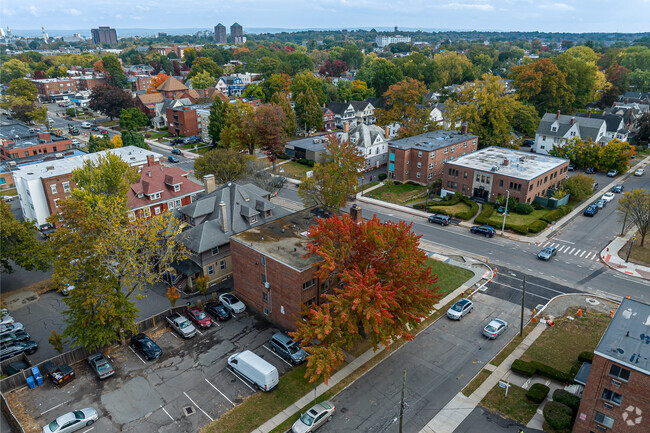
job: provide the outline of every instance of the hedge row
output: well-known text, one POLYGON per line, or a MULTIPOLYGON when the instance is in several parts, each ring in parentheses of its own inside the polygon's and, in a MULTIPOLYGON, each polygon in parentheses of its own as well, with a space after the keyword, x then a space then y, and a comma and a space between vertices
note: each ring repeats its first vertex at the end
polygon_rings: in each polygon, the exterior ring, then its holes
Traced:
POLYGON ((309 160, 304 158, 300 158, 300 159, 295 160, 299 163, 303 165, 308 165, 306 166, 312 167, 314 166, 314 162, 313 160, 309 160))
POLYGON ((594 353, 589 351, 584 351, 579 354, 578 359, 579 362, 584 362, 593 363, 594 353))
POLYGON ((528 362, 518 359, 513 362, 511 368, 512 370, 521 374, 529 377, 536 374, 563 382, 569 382, 573 379, 573 375, 561 371, 537 361, 532 361, 528 362))
POLYGON ((572 211, 572 207, 568 205, 563 205, 552 211, 543 216, 541 219, 549 223, 552 223, 557 221, 572 211))
POLYGON ((561 403, 569 407, 573 410, 574 414, 578 411, 580 404, 580 398, 563 389, 556 389, 553 394, 552 397, 554 401, 561 403))
POLYGON ((567 406, 559 402, 551 401, 546 404, 543 409, 543 416, 550 426, 556 429, 560 430, 568 428, 571 426, 573 419, 573 411, 567 406))
POLYGON ((532 233, 538 233, 545 229, 547 226, 547 222, 542 220, 536 220, 528 226, 528 231, 532 233))
POLYGON ((485 225, 489 225, 490 223, 489 219, 493 213, 494 211, 494 206, 489 204, 484 204, 483 209, 480 214, 476 217, 474 221, 476 224, 485 225))
POLYGON ((426 205, 421 203, 414 205, 414 209, 426 210, 439 207, 448 206, 452 206, 462 202, 470 206, 470 209, 466 211, 462 211, 454 213, 453 212, 449 212, 443 209, 434 209, 435 213, 446 215, 464 220, 468 220, 474 217, 478 211, 479 207, 477 203, 472 200, 468 197, 463 196, 457 193, 449 199, 444 199, 438 202, 428 204, 428 209, 426 205))
POLYGON ((534 383, 530 388, 525 394, 528 399, 537 404, 539 404, 544 401, 550 390, 549 387, 541 383, 534 383))

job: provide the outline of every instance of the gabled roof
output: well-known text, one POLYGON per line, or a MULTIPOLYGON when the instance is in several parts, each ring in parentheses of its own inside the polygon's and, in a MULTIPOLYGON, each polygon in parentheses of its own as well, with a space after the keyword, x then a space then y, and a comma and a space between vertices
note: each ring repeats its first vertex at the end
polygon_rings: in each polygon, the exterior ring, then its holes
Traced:
POLYGON ((366 148, 375 144, 377 137, 380 137, 382 142, 386 141, 384 129, 376 125, 368 125, 361 123, 353 128, 349 133, 342 133, 340 139, 341 141, 350 140, 359 148, 366 148))
POLYGON ((188 90, 188 87, 183 84, 177 79, 172 76, 166 80, 160 85, 157 88, 159 92, 172 91, 181 91, 188 90))
POLYGON ((161 203, 165 203, 178 197, 183 197, 203 190, 203 186, 186 178, 187 172, 177 167, 168 167, 161 165, 159 161, 149 163, 141 168, 140 177, 136 182, 132 184, 128 193, 128 207, 131 209, 136 209, 161 203), (148 196, 138 197, 140 194, 149 195, 160 192, 162 196, 156 200, 151 200, 148 196), (180 185, 179 191, 174 191, 174 185, 180 185))
POLYGON ((336 102, 331 102, 328 106, 329 109, 335 114, 342 115, 351 105, 350 103, 336 102))
POLYGON ((555 137, 564 137, 573 126, 572 118, 577 125, 581 140, 591 140, 595 142, 598 137, 598 131, 606 122, 602 119, 577 117, 566 115, 559 115, 551 113, 546 113, 542 118, 537 129, 537 134, 555 137), (557 131, 552 131, 550 127, 557 121, 558 127, 557 131))
POLYGON ((150 94, 139 94, 135 97, 145 106, 152 105, 159 103, 163 101, 164 97, 161 93, 152 93, 150 94))
POLYGON ((620 130, 623 126, 623 116, 616 114, 610 114, 588 113, 576 113, 576 116, 584 118, 589 118, 600 119, 605 120, 606 124, 606 130, 612 132, 616 132, 620 130))
POLYGON ((364 111, 368 106, 369 105, 373 106, 370 102, 366 101, 350 101, 350 103, 356 111, 364 111))

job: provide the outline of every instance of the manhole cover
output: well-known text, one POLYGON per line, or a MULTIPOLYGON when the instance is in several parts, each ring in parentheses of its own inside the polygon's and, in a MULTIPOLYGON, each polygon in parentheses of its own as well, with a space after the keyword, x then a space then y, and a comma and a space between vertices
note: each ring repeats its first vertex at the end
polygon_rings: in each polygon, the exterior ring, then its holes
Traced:
POLYGON ((188 407, 184 407, 183 410, 185 414, 185 416, 189 416, 195 413, 195 408, 194 410, 193 406, 186 406, 188 407))
POLYGON ((593 298, 586 298, 586 302, 592 305, 599 305, 600 303, 599 301, 593 298))

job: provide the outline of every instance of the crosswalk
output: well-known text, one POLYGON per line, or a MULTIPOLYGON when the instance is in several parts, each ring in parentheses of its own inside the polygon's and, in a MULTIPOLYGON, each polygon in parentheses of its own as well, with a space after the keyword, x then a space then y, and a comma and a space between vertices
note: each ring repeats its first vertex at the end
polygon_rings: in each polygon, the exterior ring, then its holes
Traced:
POLYGON ((591 260, 598 261, 599 257, 598 252, 589 251, 580 249, 572 246, 559 243, 547 242, 541 247, 545 247, 549 246, 557 248, 558 253, 562 253, 579 257, 587 260, 591 260))

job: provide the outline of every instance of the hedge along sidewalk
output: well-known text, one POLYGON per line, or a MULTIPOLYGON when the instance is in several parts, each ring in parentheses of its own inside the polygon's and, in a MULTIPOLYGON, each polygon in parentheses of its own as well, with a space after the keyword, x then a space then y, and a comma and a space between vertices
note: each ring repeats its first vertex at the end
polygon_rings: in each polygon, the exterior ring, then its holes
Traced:
MULTIPOLYGON (((310 392, 281 412, 253 431, 253 433, 268 433, 305 407, 313 403, 315 399, 325 393, 383 351, 384 347, 380 347, 377 351, 370 349, 355 359, 332 376, 327 385, 322 383, 317 386, 315 392, 310 392)), ((451 293, 438 302, 430 314, 445 307, 462 293, 482 279, 483 272, 447 258, 443 256, 436 254, 436 259, 452 264, 459 267, 471 270, 475 275, 451 293)), ((436 322, 438 320, 434 320, 431 324, 419 331, 418 334, 436 322)), ((430 253, 431 258, 436 253, 430 253)))

